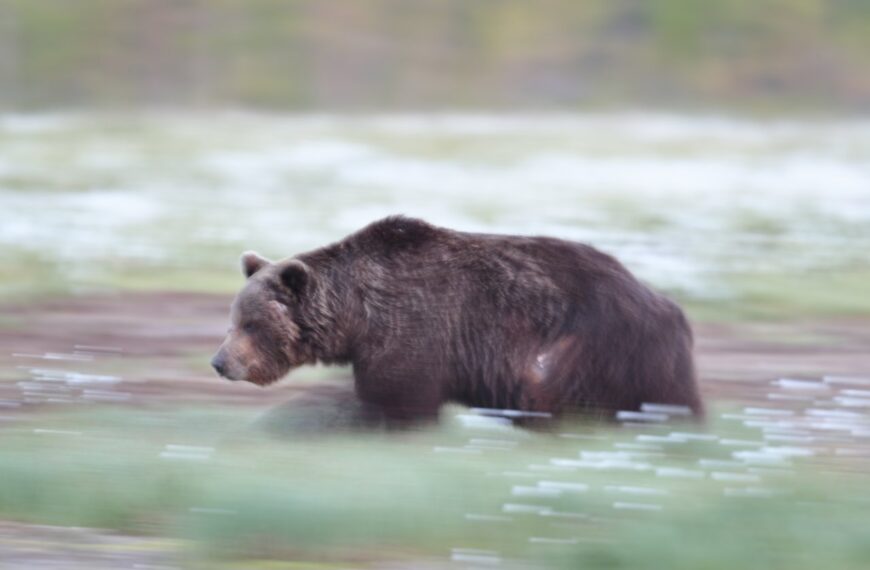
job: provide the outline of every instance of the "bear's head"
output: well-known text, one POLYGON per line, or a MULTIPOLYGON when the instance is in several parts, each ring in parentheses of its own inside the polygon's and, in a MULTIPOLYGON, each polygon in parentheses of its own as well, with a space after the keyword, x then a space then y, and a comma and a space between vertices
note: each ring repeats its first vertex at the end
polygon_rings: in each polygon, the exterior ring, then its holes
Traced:
POLYGON ((313 349, 306 338, 303 314, 306 294, 313 286, 312 270, 300 260, 290 259, 274 263, 252 252, 242 255, 242 268, 247 281, 231 306, 230 325, 226 338, 210 363, 220 376, 233 380, 243 380, 259 385, 267 385, 279 379, 293 368, 316 360, 313 349))

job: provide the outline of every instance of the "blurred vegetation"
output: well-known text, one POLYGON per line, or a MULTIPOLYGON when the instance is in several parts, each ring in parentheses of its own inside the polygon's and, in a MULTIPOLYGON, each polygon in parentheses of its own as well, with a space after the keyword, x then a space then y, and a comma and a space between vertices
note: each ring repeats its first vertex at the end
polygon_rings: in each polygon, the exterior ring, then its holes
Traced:
MULTIPOLYGON (((867 494, 858 469, 854 474, 798 468, 783 475, 776 469, 717 467, 736 479, 658 477, 649 472, 622 468, 562 470, 552 465, 551 458, 578 458, 578 448, 590 454, 633 444, 638 430, 563 426, 584 436, 579 440, 504 428, 460 426, 455 419, 438 429, 390 436, 304 436, 273 441, 245 428, 254 413, 246 408, 135 409, 106 407, 86 412, 43 414, 24 427, 6 429, 0 444, 0 517, 41 524, 80 525, 169 538, 168 547, 182 546, 207 569, 217 559, 241 561, 276 559, 328 563, 397 560, 450 560, 451 552, 461 548, 495 551, 510 569, 514 559, 527 567, 627 569, 655 568, 729 570, 735 568, 860 569, 870 564, 866 518, 867 494), (763 488, 773 492, 749 497, 731 497, 729 489, 744 489, 739 477, 756 478, 762 472, 763 488), (544 480, 546 485, 567 485, 561 493, 522 496, 544 480), (661 512, 645 511, 636 505, 659 505, 661 512), (528 510, 514 512, 503 505, 527 505, 528 510)), ((649 455, 656 468, 697 471, 699 460, 729 459, 731 449, 711 440, 667 444, 666 454, 649 455)), ((752 433, 717 420, 710 432, 726 437, 751 438, 752 433)))
POLYGON ((273 108, 536 107, 626 103, 679 105, 810 106, 856 109, 870 106, 870 75, 865 72, 870 53, 870 0, 645 0, 354 0, 78 0, 67 2, 0 0, 0 104, 8 108, 40 108, 60 106, 118 106, 144 104, 183 106, 236 105, 273 108))
POLYGON ((0 295, 12 299, 133 290, 235 293, 242 282, 237 256, 249 248, 276 259, 325 245, 382 216, 401 212, 455 229, 553 235, 590 243, 619 257, 636 275, 684 303, 694 319, 713 320, 870 316, 866 283, 870 277, 870 216, 866 159, 870 154, 870 127, 857 120, 738 120, 613 113, 597 115, 475 117, 470 114, 332 117, 250 113, 44 113, 5 117, 0 124, 0 295))

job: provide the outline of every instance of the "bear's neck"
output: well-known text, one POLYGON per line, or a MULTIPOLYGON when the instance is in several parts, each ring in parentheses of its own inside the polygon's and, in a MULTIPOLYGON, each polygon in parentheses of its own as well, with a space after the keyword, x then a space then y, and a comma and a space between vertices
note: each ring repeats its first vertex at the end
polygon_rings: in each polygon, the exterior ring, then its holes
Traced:
POLYGON ((349 288, 342 285, 347 282, 340 276, 335 275, 327 286, 318 288, 313 294, 306 319, 306 325, 309 330, 313 346, 314 358, 324 364, 349 364, 353 359, 355 342, 354 331, 360 330, 358 312, 354 310, 353 293, 349 288))

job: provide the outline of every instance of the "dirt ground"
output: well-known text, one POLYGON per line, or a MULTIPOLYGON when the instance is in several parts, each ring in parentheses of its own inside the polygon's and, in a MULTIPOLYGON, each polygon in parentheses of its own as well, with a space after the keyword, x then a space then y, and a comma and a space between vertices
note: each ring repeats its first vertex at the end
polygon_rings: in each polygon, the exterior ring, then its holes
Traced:
MULTIPOLYGON (((207 361, 220 342, 226 329, 230 296, 170 293, 147 293, 78 297, 0 308, 0 380, 0 400, 12 401, 20 397, 17 381, 26 381, 35 370, 99 371, 114 378, 135 403, 218 401, 225 403, 261 404, 280 400, 282 393, 295 391, 292 378, 267 389, 217 379, 207 361)), ((769 382, 781 378, 818 378, 826 375, 867 377, 870 373, 870 319, 827 319, 769 323, 695 323, 696 353, 702 389, 707 399, 753 402, 766 398, 769 382)), ((334 377, 349 377, 347 370, 335 369, 334 377)))
MULTIPOLYGON (((267 389, 218 379, 208 365, 209 358, 220 342, 227 326, 229 296, 169 293, 127 294, 77 297, 0 307, 0 419, 35 413, 74 397, 125 405, 152 406, 206 403, 266 406, 280 403, 300 387, 291 378, 267 389), (43 391, 52 382, 35 382, 53 378, 71 380, 81 378, 88 387, 76 393, 43 391), (107 389, 93 388, 103 383, 107 389)), ((870 378, 870 320, 825 319, 770 323, 695 323, 696 352, 702 388, 708 403, 727 401, 748 405, 778 405, 767 398, 772 381, 779 379, 816 379, 826 376, 870 378)), ((126 537, 91 530, 35 526, 0 521, 0 557, 4 568, 173 568, 178 546, 154 543, 153 539, 126 537)), ((349 371, 337 368, 332 376, 349 378, 349 371)))
POLYGON ((52 570, 89 569, 96 570, 126 568, 157 569, 169 570, 177 567, 173 563, 177 557, 177 547, 164 539, 130 537, 91 529, 37 525, 31 525, 0 521, 0 568, 7 570, 24 570, 41 569, 52 570))

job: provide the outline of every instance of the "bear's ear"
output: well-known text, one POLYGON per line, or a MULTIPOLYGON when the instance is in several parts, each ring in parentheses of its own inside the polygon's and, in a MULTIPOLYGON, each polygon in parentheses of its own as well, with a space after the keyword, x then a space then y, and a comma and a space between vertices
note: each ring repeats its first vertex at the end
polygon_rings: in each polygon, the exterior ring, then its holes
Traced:
POLYGON ((301 295, 305 290, 310 282, 311 272, 309 267, 301 261, 293 259, 289 261, 286 266, 281 269, 280 276, 283 285, 288 288, 297 295, 301 295))
POLYGON ((256 253, 252 251, 248 251, 243 254, 241 258, 241 262, 243 273, 246 278, 249 278, 262 268, 270 263, 270 261, 260 256, 256 253))

